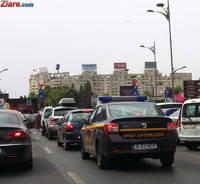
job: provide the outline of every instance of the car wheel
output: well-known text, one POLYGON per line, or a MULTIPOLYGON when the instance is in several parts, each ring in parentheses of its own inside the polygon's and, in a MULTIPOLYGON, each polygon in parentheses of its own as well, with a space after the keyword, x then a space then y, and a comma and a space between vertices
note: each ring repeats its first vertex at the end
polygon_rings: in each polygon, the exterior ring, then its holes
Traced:
POLYGON ((24 169, 31 170, 33 167, 33 163, 32 154, 31 152, 31 157, 26 161, 23 162, 22 165, 24 169))
POLYGON ((107 169, 109 165, 109 158, 104 155, 102 151, 102 147, 99 143, 97 146, 97 154, 96 152, 97 156, 97 164, 100 169, 107 169))
POLYGON ((185 146, 190 150, 196 150, 199 145, 200 144, 194 143, 185 143, 185 146))
POLYGON ((170 154, 166 155, 163 155, 160 159, 161 165, 162 163, 163 168, 170 168, 172 165, 174 161, 174 154, 170 154))
POLYGON ((66 137, 64 140, 64 149, 66 150, 70 150, 71 148, 70 142, 69 144, 66 140, 66 137))
POLYGON ((62 146, 62 142, 61 144, 58 134, 57 136, 57 146, 60 146, 58 147, 62 146))
POLYGON ((42 136, 45 136, 45 130, 42 126, 42 133, 41 131, 42 136))
POLYGON ((49 132, 47 138, 49 139, 47 140, 52 140, 52 136, 49 132))
POLYGON ((85 151, 83 144, 81 144, 81 149, 80 147, 81 155, 82 160, 86 160, 89 159, 90 154, 86 152, 85 151))

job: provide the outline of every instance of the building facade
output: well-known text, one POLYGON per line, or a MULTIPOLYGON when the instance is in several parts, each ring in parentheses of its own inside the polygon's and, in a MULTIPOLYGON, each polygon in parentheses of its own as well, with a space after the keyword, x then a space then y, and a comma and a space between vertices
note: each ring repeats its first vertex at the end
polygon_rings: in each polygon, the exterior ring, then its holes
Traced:
MULTIPOLYGON (((112 74, 108 74, 104 75, 103 74, 99 74, 95 71, 84 71, 79 75, 70 76, 69 72, 55 73, 48 73, 48 70, 38 72, 34 71, 30 76, 29 81, 29 87, 30 93, 33 92, 37 94, 39 89, 39 84, 43 84, 44 86, 49 85, 50 87, 65 86, 70 86, 74 85, 75 88, 79 91, 81 85, 84 85, 88 80, 92 87, 93 93, 96 95, 120 95, 120 86, 132 86, 132 80, 137 80, 138 91, 140 95, 145 95, 147 91, 153 95, 155 88, 154 89, 155 83, 155 68, 145 68, 144 73, 138 74, 129 74, 128 69, 115 69, 112 74)), ((163 76, 157 69, 157 96, 163 96, 166 87, 172 87, 171 82, 171 75, 168 76, 166 75, 163 76)), ((192 73, 174 73, 174 84, 183 86, 183 80, 192 80, 192 73)))

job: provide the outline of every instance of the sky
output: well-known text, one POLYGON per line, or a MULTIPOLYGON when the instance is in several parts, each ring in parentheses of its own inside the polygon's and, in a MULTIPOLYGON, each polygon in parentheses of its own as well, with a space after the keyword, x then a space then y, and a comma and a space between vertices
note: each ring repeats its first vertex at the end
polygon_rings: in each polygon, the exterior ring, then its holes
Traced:
MULTIPOLYGON (((0 73, 0 89, 4 92, 9 94, 10 98, 17 98, 29 94, 29 78, 32 70, 43 66, 47 67, 49 72, 56 72, 56 63, 61 65, 60 72, 70 72, 70 76, 82 73, 81 64, 97 64, 97 70, 98 74, 111 74, 113 71, 113 62, 126 62, 130 73, 144 73, 144 61, 154 61, 153 53, 148 49, 141 48, 140 45, 151 47, 155 41, 156 45, 157 65, 158 69, 163 75, 171 73, 171 65, 169 43, 169 35, 168 22, 164 16, 158 13, 149 13, 145 11, 149 9, 160 11, 161 9, 155 5, 161 3, 167 4, 167 0, 55 0, 15 0, 20 2, 34 3, 34 8, 0 7, 0 71, 7 68, 7 71, 0 73)), ((199 9, 200 5, 200 0, 169 0, 171 13, 172 38, 174 69, 185 66, 188 67, 179 72, 191 72, 193 80, 199 79, 200 41, 200 22, 199 24, 200 13, 199 9)), ((9 0, 12 3, 14 0, 9 0)))

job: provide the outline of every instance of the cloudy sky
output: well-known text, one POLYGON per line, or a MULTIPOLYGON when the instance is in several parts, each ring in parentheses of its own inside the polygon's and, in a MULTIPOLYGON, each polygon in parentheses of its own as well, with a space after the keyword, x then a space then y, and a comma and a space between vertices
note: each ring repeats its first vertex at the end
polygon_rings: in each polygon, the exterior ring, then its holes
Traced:
MULTIPOLYGON (((64 0, 17 0, 21 2, 29 2, 34 3, 34 8, 19 8, 15 7, 11 8, 0 7, 0 70, 8 67, 8 71, 0 73, 0 89, 10 94, 12 98, 29 94, 29 79, 32 69, 46 66, 50 72, 55 72, 55 65, 60 63, 62 72, 70 72, 70 75, 81 74, 81 64, 97 64, 97 70, 99 74, 109 74, 113 72, 113 62, 126 62, 130 73, 142 73, 144 70, 144 61, 153 61, 153 55, 150 50, 138 47, 142 44, 148 46, 152 46, 154 41, 156 42, 157 60, 157 64, 159 72, 169 75, 171 68, 170 61, 168 23, 163 15, 156 13, 146 13, 147 9, 161 10, 155 5, 161 2, 166 4, 168 0, 64 0)), ((200 22, 199 24, 200 13, 199 9, 200 5, 200 0, 170 0, 172 32, 174 61, 174 69, 184 66, 188 67, 181 72, 191 72, 194 79, 199 79, 200 41, 200 22)))

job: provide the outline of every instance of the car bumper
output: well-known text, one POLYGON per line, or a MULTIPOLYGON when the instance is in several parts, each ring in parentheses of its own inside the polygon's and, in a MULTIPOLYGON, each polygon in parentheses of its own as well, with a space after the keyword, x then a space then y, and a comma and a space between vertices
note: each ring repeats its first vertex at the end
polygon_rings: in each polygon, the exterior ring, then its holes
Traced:
POLYGON ((67 132, 66 135, 66 141, 70 143, 72 145, 80 145, 80 136, 81 138, 80 133, 67 132))
POLYGON ((0 161, 1 163, 6 162, 23 161, 25 161, 29 159, 32 155, 32 148, 31 144, 27 143, 19 144, 21 143, 17 143, 13 144, 0 144, 0 161))
POLYGON ((176 136, 175 134, 172 136, 167 136, 157 139, 159 138, 143 139, 125 139, 116 135, 114 135, 110 136, 103 140, 105 142, 102 142, 104 155, 111 157, 115 156, 119 157, 123 156, 132 157, 153 158, 158 158, 162 155, 170 153, 175 153, 176 149, 176 136), (154 149, 136 150, 134 148, 136 144, 156 144, 158 148, 154 149))
POLYGON ((179 134, 178 137, 179 140, 183 142, 200 142, 200 136, 186 136, 179 134))

